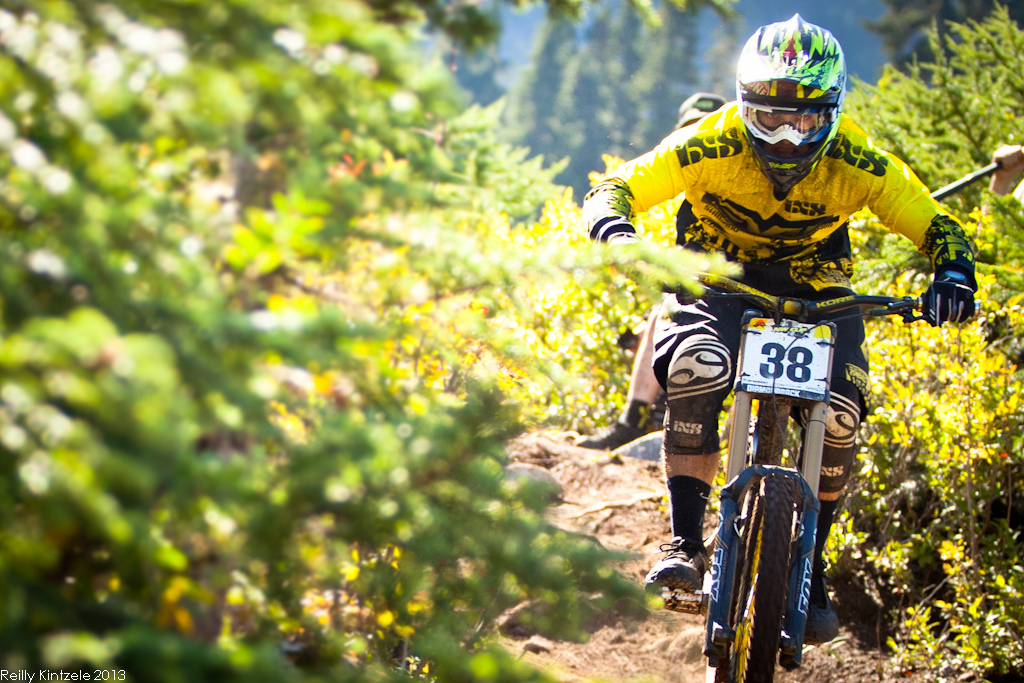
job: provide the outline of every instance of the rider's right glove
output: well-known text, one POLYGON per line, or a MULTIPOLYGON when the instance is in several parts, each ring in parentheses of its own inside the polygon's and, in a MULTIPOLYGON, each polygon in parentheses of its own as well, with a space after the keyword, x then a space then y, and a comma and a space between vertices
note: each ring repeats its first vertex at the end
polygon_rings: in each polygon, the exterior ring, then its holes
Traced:
POLYGON ((951 266, 936 272, 932 283, 923 296, 923 317, 933 326, 939 326, 944 322, 964 322, 974 315, 975 309, 973 278, 959 268, 951 266))

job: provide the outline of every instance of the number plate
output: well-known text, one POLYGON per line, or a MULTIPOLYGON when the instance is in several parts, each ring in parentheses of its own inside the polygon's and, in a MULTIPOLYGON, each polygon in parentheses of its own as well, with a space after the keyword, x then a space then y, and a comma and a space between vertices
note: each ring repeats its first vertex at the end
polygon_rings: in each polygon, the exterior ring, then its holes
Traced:
POLYGON ((744 331, 739 372, 735 389, 757 394, 776 394, 817 401, 828 400, 829 384, 835 335, 834 325, 826 323, 816 325, 787 321, 777 324, 771 319, 755 318, 749 322, 744 331))

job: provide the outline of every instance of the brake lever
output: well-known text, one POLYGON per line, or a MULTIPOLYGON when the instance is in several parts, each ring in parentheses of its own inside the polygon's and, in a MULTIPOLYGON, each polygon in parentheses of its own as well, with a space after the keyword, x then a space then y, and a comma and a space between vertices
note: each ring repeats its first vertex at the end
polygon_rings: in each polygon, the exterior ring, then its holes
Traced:
POLYGON ((921 301, 920 297, 914 297, 906 296, 900 301, 888 304, 885 308, 872 310, 867 314, 875 317, 889 315, 899 314, 904 322, 909 323, 925 319, 922 313, 918 313, 921 307, 921 301))

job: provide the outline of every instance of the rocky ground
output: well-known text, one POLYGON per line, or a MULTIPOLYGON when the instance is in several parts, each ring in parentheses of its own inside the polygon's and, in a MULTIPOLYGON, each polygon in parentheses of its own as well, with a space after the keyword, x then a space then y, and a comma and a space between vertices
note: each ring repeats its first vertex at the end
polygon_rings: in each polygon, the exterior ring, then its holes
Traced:
MULTIPOLYGON (((634 555, 618 569, 640 584, 649 567, 660 558, 659 545, 670 536, 663 480, 658 463, 632 458, 610 458, 608 453, 576 448, 566 436, 526 435, 510 443, 510 456, 526 475, 553 478, 561 487, 561 497, 552 510, 552 520, 557 526, 591 534, 607 548, 634 555)), ((502 637, 505 646, 567 683, 603 681, 630 683, 691 683, 705 680, 702 618, 662 611, 640 621, 609 614, 589 625, 589 641, 582 643, 552 640, 541 635, 516 632, 514 618, 506 619, 502 637)), ((909 677, 891 672, 884 649, 883 612, 856 584, 835 584, 835 604, 843 627, 840 638, 827 646, 808 648, 802 667, 793 672, 778 671, 775 680, 784 683, 850 683, 866 681, 915 681, 938 680, 942 677, 909 677)), ((705 537, 713 534, 715 521, 708 515, 705 537)))

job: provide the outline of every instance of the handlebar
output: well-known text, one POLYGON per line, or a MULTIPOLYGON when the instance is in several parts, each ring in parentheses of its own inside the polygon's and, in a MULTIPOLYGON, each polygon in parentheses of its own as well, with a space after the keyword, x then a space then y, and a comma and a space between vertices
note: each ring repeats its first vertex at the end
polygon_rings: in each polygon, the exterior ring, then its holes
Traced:
POLYGON ((738 296, 747 300, 779 322, 784 318, 805 322, 813 315, 821 315, 855 308, 866 309, 859 314, 868 317, 875 317, 891 315, 900 315, 906 323, 924 319, 919 313, 922 306, 920 297, 904 297, 900 298, 872 295, 851 295, 823 301, 815 301, 786 297, 777 297, 730 278, 709 273, 699 273, 696 279, 708 289, 713 296, 738 296))

